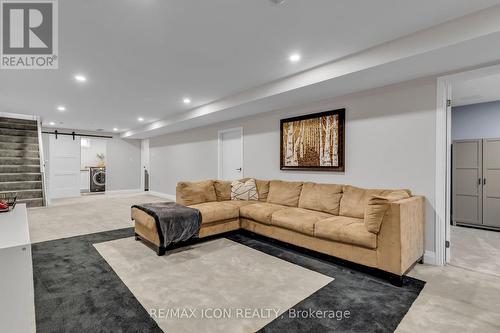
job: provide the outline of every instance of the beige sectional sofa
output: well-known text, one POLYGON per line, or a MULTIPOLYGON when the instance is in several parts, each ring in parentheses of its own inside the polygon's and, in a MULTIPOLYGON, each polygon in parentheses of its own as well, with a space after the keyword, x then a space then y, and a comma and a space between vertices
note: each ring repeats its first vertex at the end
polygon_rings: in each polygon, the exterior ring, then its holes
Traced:
MULTIPOLYGON (((408 190, 389 190, 363 189, 348 185, 320 184, 309 182, 295 182, 275 180, 270 181, 256 180, 259 201, 235 201, 230 198, 231 183, 227 181, 207 180, 196 182, 178 182, 176 190, 176 201, 180 204, 199 209, 202 216, 202 225, 199 236, 201 238, 242 228, 258 234, 352 262, 401 276, 416 262, 422 258, 424 249, 424 198, 420 196, 412 196, 408 190)), ((135 221, 135 231, 137 236, 159 247, 159 239, 154 218, 135 208, 132 211, 132 217, 135 221)))

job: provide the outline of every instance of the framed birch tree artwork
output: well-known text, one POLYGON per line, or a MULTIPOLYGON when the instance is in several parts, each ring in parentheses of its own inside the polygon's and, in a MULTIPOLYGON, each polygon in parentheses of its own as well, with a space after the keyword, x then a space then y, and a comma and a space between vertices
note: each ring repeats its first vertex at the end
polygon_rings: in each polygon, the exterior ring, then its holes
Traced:
POLYGON ((286 119, 280 121, 281 144, 280 142, 280 169, 285 170, 337 171, 342 173, 345 169, 344 160, 345 144, 344 139, 345 109, 340 109, 286 119))

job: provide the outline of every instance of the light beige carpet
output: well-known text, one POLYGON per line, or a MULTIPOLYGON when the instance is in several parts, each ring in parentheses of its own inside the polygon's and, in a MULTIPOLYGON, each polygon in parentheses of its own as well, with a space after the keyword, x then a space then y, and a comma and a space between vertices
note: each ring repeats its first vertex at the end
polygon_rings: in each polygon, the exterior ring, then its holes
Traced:
POLYGON ((34 243, 51 240, 87 234, 129 227, 133 226, 130 216, 130 209, 131 205, 139 203, 162 201, 167 200, 145 194, 140 194, 132 195, 128 194, 126 195, 99 195, 85 196, 74 198, 53 200, 50 206, 46 207, 34 208, 28 210, 28 215, 31 241, 34 243))
POLYGON ((500 277, 500 232, 469 228, 452 226, 451 233, 451 257, 450 264, 460 267, 493 275, 500 277))
POLYGON ((94 245, 96 248, 134 295, 165 332, 254 332, 273 320, 289 308, 307 297, 333 280, 329 277, 266 254, 227 239, 219 239, 194 245, 159 257, 142 243, 130 238, 126 238, 94 245))
POLYGON ((426 285, 397 328, 396 333, 413 333, 417 332, 426 333, 458 332, 462 333, 500 333, 500 313, 499 309, 500 299, 500 278, 490 274, 486 274, 449 265, 443 267, 427 265, 416 265, 409 275, 418 279, 426 281, 426 285))

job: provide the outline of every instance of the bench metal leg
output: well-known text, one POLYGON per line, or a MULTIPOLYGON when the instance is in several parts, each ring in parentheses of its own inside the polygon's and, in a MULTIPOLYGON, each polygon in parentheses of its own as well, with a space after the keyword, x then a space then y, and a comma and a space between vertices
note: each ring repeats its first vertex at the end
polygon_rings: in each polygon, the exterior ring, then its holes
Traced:
POLYGON ((140 241, 155 251, 158 256, 162 256, 166 254, 166 248, 162 246, 157 246, 149 241, 145 239, 141 238, 141 236, 136 233, 134 233, 135 235, 135 239, 136 241, 140 241))
POLYGON ((157 255, 160 256, 161 256, 165 255, 166 251, 166 248, 164 247, 158 247, 157 251, 157 255))

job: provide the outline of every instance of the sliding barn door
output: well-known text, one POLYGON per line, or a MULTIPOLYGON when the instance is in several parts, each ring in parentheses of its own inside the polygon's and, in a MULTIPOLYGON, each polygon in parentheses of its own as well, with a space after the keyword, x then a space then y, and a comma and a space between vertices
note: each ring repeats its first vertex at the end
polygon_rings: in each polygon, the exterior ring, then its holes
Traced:
POLYGON ((58 198, 73 197, 80 196, 80 156, 81 146, 79 138, 74 140, 71 136, 59 135, 56 140, 55 135, 49 135, 49 192, 52 199, 58 198))
POLYGON ((482 140, 460 140, 453 142, 452 153, 452 220, 456 223, 482 224, 482 202, 483 198, 482 189, 482 140))
POLYGON ((489 226, 500 227, 500 139, 484 139, 483 142, 483 224, 489 226))

